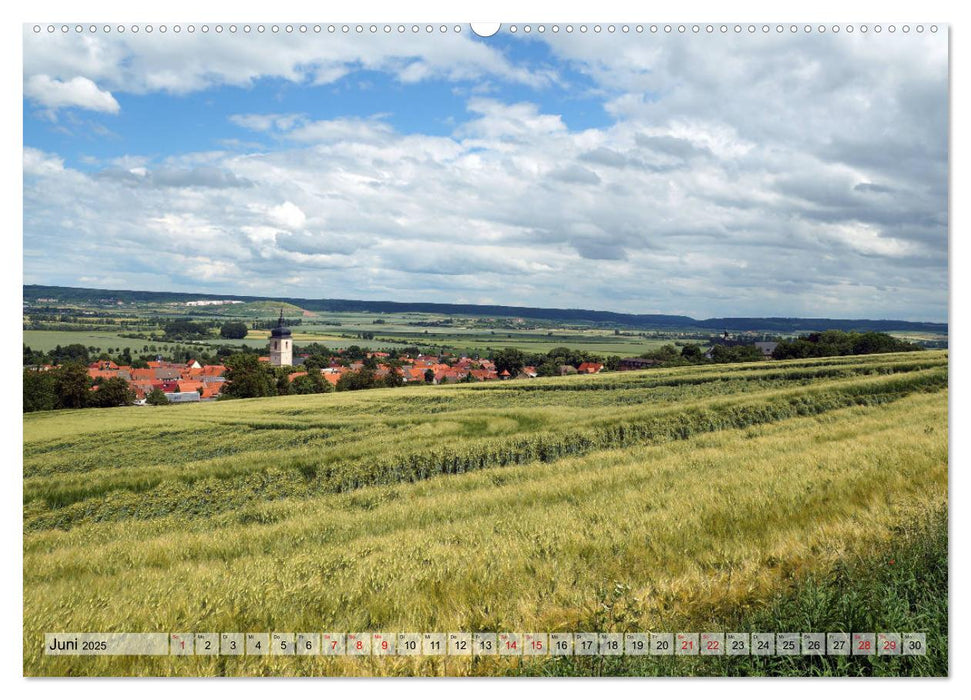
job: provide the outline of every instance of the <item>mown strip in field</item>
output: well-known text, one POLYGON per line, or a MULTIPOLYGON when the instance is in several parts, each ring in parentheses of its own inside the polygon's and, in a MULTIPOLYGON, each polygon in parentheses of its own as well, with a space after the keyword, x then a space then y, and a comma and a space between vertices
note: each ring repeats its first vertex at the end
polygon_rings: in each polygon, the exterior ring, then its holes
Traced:
POLYGON ((152 659, 42 657, 38 638, 49 629, 247 631, 290 630, 398 631, 415 630, 673 630, 672 625, 719 631, 740 611, 757 610, 803 576, 830 571, 847 557, 882 551, 902 523, 945 502, 947 486, 947 393, 912 391, 889 402, 875 401, 777 421, 690 435, 683 439, 406 483, 363 487, 353 492, 251 504, 245 524, 234 511, 190 521, 177 513, 141 521, 87 523, 68 531, 50 530, 27 533, 24 544, 24 664, 29 674, 239 675, 510 673, 526 662, 413 659, 232 658, 152 659))
MULTIPOLYGON (((947 366, 924 367, 919 363, 897 373, 878 372, 822 379, 778 389, 724 394, 675 406, 602 405, 590 413, 559 414, 555 410, 544 413, 510 410, 499 414, 456 412, 452 421, 439 421, 422 432, 407 432, 413 423, 384 421, 385 426, 406 428, 406 432, 387 430, 377 439, 338 445, 300 447, 301 431, 285 430, 270 443, 271 454, 247 454, 165 467, 158 464, 142 468, 89 470, 79 473, 25 478, 25 529, 65 528, 92 521, 154 518, 177 512, 189 517, 206 517, 255 502, 353 490, 370 485, 415 481, 435 476, 534 462, 544 462, 629 445, 685 439, 695 434, 778 421, 800 415, 812 415, 852 405, 884 403, 917 391, 937 391, 947 385, 947 366), (501 436, 474 437, 497 421, 512 426, 501 436), (430 442, 442 445, 428 448, 430 442)), ((252 431, 239 439, 242 444, 252 440, 252 431)))

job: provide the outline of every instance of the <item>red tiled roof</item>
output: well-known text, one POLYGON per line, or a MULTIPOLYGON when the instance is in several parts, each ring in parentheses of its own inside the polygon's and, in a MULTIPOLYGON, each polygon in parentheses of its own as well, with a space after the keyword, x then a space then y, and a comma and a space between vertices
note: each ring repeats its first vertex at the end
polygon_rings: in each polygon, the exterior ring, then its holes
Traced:
POLYGON ((211 383, 205 385, 201 398, 205 399, 220 395, 221 385, 218 383, 211 383))
POLYGON ((120 368, 113 361, 107 360, 100 360, 89 364, 89 369, 94 370, 117 370, 120 368))

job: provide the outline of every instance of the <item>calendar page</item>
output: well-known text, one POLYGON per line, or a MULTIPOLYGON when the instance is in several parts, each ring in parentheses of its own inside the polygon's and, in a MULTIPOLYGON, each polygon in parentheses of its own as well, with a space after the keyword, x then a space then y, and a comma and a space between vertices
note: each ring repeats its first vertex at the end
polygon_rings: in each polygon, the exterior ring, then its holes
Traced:
POLYGON ((926 21, 651 21, 646 5, 622 21, 403 21, 326 21, 323 5, 301 21, 119 22, 104 14, 23 24, 23 443, 22 447, 23 675, 32 677, 741 676, 948 676, 949 24, 926 21))

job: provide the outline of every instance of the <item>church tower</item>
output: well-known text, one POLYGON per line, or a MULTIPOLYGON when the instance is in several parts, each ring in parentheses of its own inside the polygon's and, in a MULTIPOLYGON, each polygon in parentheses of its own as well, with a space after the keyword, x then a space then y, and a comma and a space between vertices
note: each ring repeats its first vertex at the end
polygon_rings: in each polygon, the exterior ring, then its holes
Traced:
POLYGON ((271 330, 270 343, 270 364, 273 366, 292 366, 292 345, 291 330, 284 326, 283 310, 281 309, 280 315, 277 327, 271 330))

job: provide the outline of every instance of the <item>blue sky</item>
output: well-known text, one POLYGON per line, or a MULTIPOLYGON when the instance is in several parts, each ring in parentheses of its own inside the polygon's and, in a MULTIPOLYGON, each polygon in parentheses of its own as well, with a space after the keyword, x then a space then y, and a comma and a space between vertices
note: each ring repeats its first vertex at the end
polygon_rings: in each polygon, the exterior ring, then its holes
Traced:
MULTIPOLYGON (((268 109, 303 114, 310 120, 325 120, 351 116, 366 118, 378 114, 399 133, 446 136, 472 117, 465 108, 469 95, 501 93, 503 101, 533 101, 545 112, 561 114, 568 127, 574 130, 608 126, 613 120, 605 111, 596 83, 564 63, 557 68, 561 83, 552 83, 538 90, 515 83, 482 84, 478 79, 457 80, 435 79, 404 85, 387 71, 358 69, 330 83, 322 85, 297 84, 277 77, 259 78, 244 86, 216 85, 204 91, 181 94, 158 92, 126 95, 124 109, 113 115, 76 109, 62 110, 54 119, 33 101, 24 100, 24 144, 61 155, 69 166, 88 171, 97 169, 92 160, 105 161, 135 153, 159 158, 227 147, 225 142, 234 139, 269 148, 278 146, 270 139, 261 139, 230 121, 233 115, 264 112, 268 109)), ((555 61, 546 42, 499 36, 487 39, 471 36, 470 41, 490 45, 518 64, 540 68, 551 67, 555 61)))
POLYGON ((27 283, 248 294, 513 304, 689 314, 698 317, 730 315, 865 317, 944 320, 947 314, 947 45, 945 36, 691 35, 501 33, 488 39, 462 34, 294 35, 35 33, 24 34, 24 276, 27 283))

